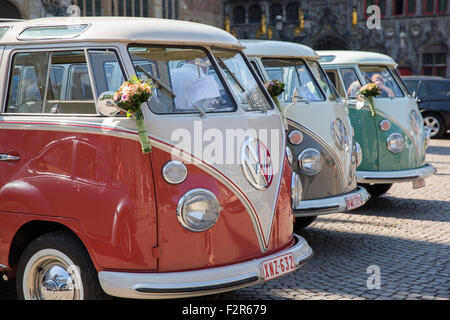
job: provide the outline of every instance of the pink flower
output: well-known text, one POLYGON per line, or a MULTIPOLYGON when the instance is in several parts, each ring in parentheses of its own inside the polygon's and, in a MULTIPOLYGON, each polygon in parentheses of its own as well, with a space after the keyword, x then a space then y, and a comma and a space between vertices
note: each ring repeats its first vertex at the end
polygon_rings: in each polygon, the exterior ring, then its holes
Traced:
POLYGON ((121 98, 122 103, 123 102, 127 102, 128 100, 128 96, 125 94, 123 94, 121 98))

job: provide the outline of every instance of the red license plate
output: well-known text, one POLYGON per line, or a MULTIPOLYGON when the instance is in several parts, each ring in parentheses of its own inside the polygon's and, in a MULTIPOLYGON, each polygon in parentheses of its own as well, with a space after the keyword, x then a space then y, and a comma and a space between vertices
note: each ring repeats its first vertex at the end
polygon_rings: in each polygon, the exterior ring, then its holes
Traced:
POLYGON ((261 265, 263 277, 266 281, 286 274, 291 272, 295 270, 294 258, 292 253, 289 253, 263 261, 261 265))
POLYGON ((420 188, 425 187, 425 179, 421 179, 417 180, 414 180, 413 183, 413 189, 417 189, 420 188))
POLYGON ((363 205, 362 196, 359 194, 355 194, 357 195, 350 196, 345 198, 346 203, 347 207, 347 210, 351 210, 362 206, 363 205))

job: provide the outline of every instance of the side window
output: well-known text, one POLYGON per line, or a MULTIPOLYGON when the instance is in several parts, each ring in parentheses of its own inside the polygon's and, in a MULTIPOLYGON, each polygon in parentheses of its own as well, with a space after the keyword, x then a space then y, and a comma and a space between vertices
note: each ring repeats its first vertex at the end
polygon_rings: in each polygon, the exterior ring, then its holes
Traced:
POLYGON ((142 79, 151 79, 154 86, 152 97, 148 100, 148 105, 153 112, 158 114, 181 113, 206 113, 213 112, 234 111, 234 107, 207 54, 203 49, 191 47, 140 47, 136 46, 128 48, 137 76, 142 79))
POLYGON ((328 69, 327 68, 326 73, 330 80, 332 84, 336 89, 338 93, 341 98, 346 98, 346 94, 340 79, 338 72, 338 70, 334 70, 328 69))
POLYGON ((436 99, 443 99, 441 98, 448 99, 450 96, 450 81, 446 80, 424 80, 422 83, 420 94, 424 97, 436 99))
POLYGON ((91 62, 92 72, 94 76, 94 80, 97 93, 97 99, 102 93, 110 91, 116 92, 125 80, 124 74, 119 62, 118 58, 115 52, 110 50, 89 50, 88 52, 91 62))
POLYGON ((362 86, 357 76, 355 71, 351 68, 340 68, 341 77, 344 84, 344 88, 346 93, 349 98, 356 98, 357 95, 359 90, 362 86))
POLYGON ((93 92, 84 51, 32 52, 16 53, 13 58, 11 75, 6 112, 13 113, 90 114, 96 114, 96 110, 93 92))

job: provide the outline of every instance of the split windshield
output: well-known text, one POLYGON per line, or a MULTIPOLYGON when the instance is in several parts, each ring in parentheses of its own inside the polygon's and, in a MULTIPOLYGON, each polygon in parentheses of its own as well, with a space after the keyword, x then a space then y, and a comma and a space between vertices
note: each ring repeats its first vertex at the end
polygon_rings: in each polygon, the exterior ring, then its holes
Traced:
MULTIPOLYGON (((282 101, 287 102, 291 102, 294 96, 299 96, 302 101, 321 101, 325 100, 324 94, 319 87, 313 75, 306 65, 304 61, 300 59, 263 58, 262 62, 270 80, 278 80, 285 83, 285 92, 278 98, 282 101)), ((324 86, 324 91, 327 92, 330 90, 326 78, 319 77, 319 83, 324 86), (326 81, 322 81, 323 78, 326 81)), ((322 73, 317 70, 318 67, 314 67, 319 76, 322 73)))
POLYGON ((236 51, 214 49, 213 53, 216 59, 218 65, 224 75, 227 82, 231 88, 233 94, 240 105, 245 111, 254 111, 271 109, 272 108, 257 81, 250 70, 241 53, 236 51))
POLYGON ((391 97, 389 98, 398 97, 403 97, 404 95, 401 89, 394 76, 389 69, 385 66, 364 66, 362 65, 358 67, 365 78, 366 82, 373 82, 381 89, 381 93, 377 98, 384 98, 391 97))

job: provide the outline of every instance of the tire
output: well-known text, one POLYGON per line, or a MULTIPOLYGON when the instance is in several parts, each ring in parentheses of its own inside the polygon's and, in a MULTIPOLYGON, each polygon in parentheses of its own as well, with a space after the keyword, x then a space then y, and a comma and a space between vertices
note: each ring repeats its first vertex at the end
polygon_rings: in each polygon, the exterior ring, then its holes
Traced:
POLYGON ((424 120, 424 127, 430 129, 430 137, 433 138, 441 138, 446 130, 445 131, 446 127, 445 124, 441 116, 435 113, 431 113, 425 112, 422 115, 422 116, 424 120))
POLYGON ((40 236, 31 242, 24 251, 19 261, 16 282, 17 296, 19 300, 86 300, 107 299, 108 297, 103 291, 100 286, 97 273, 81 241, 65 231, 55 231, 40 236))
POLYGON ((311 224, 313 222, 314 222, 317 217, 318 216, 309 216, 305 217, 296 217, 295 220, 294 228, 297 230, 300 230, 305 228, 311 224))
POLYGON ((361 184, 361 186, 365 188, 370 194, 372 198, 375 198, 380 196, 384 194, 391 188, 393 184, 361 184))

